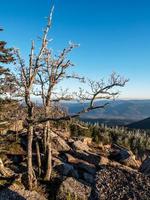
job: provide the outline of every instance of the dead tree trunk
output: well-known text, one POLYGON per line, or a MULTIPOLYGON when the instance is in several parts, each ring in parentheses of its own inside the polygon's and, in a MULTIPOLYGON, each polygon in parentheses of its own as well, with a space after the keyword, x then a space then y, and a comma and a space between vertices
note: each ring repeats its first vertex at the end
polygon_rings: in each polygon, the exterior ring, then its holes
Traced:
MULTIPOLYGON (((51 134, 50 136, 51 132, 50 127, 50 123, 48 120, 46 123, 46 131, 47 129, 46 135, 47 133, 46 138, 46 147, 47 153, 46 151, 47 159, 46 157, 47 162, 47 166, 46 173, 44 180, 45 180, 49 181, 51 176, 52 168, 52 161, 51 146, 51 134)), ((45 110, 46 108, 46 116, 48 116, 50 112, 50 103, 49 98, 51 97, 47 98, 47 102, 46 106, 45 110)))
POLYGON ((48 153, 47 151, 48 155, 47 162, 47 167, 46 174, 44 180, 49 181, 51 177, 52 167, 52 160, 51 147, 51 143, 50 141, 47 145, 47 149, 48 153))
POLYGON ((44 136, 43 140, 44 152, 46 155, 47 147, 47 124, 45 124, 44 127, 44 136))
POLYGON ((38 171, 40 177, 41 174, 41 161, 40 150, 39 143, 40 142, 36 141, 36 149, 37 155, 38 167, 38 171))
POLYGON ((50 142, 51 135, 49 134, 51 133, 50 128, 50 122, 48 122, 50 121, 46 122, 47 132, 47 147, 50 142))
POLYGON ((28 150, 27 154, 28 152, 28 164, 27 162, 28 166, 28 182, 29 190, 32 190, 33 188, 33 184, 34 176, 33 172, 32 157, 32 149, 33 135, 33 126, 31 125, 29 125, 28 130, 28 147, 27 152, 28 150))

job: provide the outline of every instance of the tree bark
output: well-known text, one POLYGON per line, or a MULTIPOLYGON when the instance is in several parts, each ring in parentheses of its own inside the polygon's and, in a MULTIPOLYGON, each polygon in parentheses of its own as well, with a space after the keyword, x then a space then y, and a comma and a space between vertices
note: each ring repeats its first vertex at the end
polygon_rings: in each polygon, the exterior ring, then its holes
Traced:
POLYGON ((47 147, 47 122, 44 127, 44 135, 43 142, 44 148, 44 152, 46 155, 47 147))
POLYGON ((45 180, 49 181, 51 176, 52 168, 52 161, 51 146, 51 137, 50 132, 51 134, 50 127, 50 122, 48 122, 50 121, 46 122, 47 132, 47 165, 46 174, 44 180, 45 180))
POLYGON ((27 162, 28 166, 28 184, 29 190, 32 190, 33 188, 33 183, 34 177, 33 172, 32 157, 32 149, 33 135, 33 126, 31 125, 29 125, 28 130, 28 150, 27 148, 28 154, 28 164, 27 162))
POLYGON ((38 167, 38 171, 40 177, 41 174, 41 161, 40 150, 39 143, 40 142, 36 141, 36 147, 37 155, 38 167))
POLYGON ((51 131, 50 130, 50 122, 48 121, 46 122, 47 132, 47 146, 50 142, 51 136, 50 135, 51 131))
MULTIPOLYGON (((45 153, 46 157, 47 165, 46 173, 44 179, 44 180, 49 181, 51 176, 52 168, 52 161, 51 146, 51 137, 50 132, 51 134, 50 127, 50 123, 51 122, 47 121, 45 126, 46 130, 46 155, 45 153)), ((50 98, 51 94, 50 91, 48 97, 47 95, 45 110, 45 115, 46 117, 49 116, 50 112, 50 98)))
POLYGON ((46 174, 44 180, 49 181, 51 177, 52 167, 52 158, 51 149, 51 145, 50 141, 47 145, 47 149, 48 153, 47 151, 48 155, 47 162, 47 167, 46 174))

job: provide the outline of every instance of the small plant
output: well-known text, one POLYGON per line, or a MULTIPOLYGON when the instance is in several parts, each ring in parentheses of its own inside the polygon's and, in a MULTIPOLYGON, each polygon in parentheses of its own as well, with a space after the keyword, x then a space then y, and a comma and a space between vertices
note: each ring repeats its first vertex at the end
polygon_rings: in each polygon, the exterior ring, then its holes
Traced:
POLYGON ((73 200, 71 198, 71 194, 68 192, 66 199, 67 200, 73 200))
POLYGON ((72 197, 70 192, 68 192, 66 198, 66 200, 78 200, 76 193, 75 195, 74 193, 74 197, 72 197))

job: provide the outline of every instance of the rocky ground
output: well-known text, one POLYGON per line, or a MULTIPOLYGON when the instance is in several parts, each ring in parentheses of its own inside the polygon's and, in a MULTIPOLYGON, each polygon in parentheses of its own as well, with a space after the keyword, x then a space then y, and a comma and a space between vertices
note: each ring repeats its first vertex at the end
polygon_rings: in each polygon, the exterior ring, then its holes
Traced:
MULTIPOLYGON (((130 199, 137 200, 149 200, 150 196, 149 159, 148 157, 141 165, 140 161, 136 160, 132 152, 124 148, 114 144, 110 145, 96 144, 92 142, 90 138, 71 138, 69 132, 61 130, 54 129, 51 134, 52 140, 53 170, 51 182, 46 184, 47 192, 50 195, 47 197, 39 191, 31 192, 27 191, 21 182, 21 178, 16 178, 8 184, 8 182, 1 187, 1 178, 0 181, 0 200, 18 199, 19 200, 25 199, 32 200, 40 199, 61 200, 115 200, 123 199, 125 200, 130 199)), ((14 140, 9 135, 11 143, 15 143, 15 144, 11 153, 13 152, 13 160, 9 147, 9 141, 7 137, 7 151, 3 155, 3 159, 6 168, 7 168, 14 174, 22 178, 22 173, 26 173, 25 153, 21 145, 19 146, 21 140, 18 141, 14 140), (19 159, 19 165, 17 164, 19 159)), ((4 151, 5 150, 1 148, 1 158, 4 151)), ((0 141, 4 144, 4 137, 0 141)), ((22 145, 26 145, 24 141, 22 145)), ((2 147, 6 146, 1 144, 2 147)))
POLYGON ((46 200, 46 198, 42 195, 41 195, 37 192, 36 191, 30 192, 26 190, 15 184, 12 184, 11 186, 0 191, 0 200, 46 200))
POLYGON ((113 200, 120 199, 139 199, 143 200, 150 199, 150 179, 141 174, 136 172, 109 166, 104 166, 102 169, 97 172, 96 177, 96 181, 97 197, 99 197, 94 199, 99 199, 104 200, 109 199, 113 200))

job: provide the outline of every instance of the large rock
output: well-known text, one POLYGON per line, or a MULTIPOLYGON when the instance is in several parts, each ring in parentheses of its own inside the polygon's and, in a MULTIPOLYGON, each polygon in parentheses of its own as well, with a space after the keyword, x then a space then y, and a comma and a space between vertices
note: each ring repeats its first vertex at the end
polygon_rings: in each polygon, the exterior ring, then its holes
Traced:
POLYGON ((63 162, 58 158, 53 156, 52 159, 52 166, 55 167, 61 165, 62 165, 63 162))
POLYGON ((24 127, 23 126, 23 120, 15 120, 17 121, 10 122, 8 121, 0 122, 0 134, 6 134, 7 132, 8 131, 12 131, 17 132, 22 131, 24 127))
POLYGON ((71 154, 67 153, 65 154, 67 161, 67 162, 75 164, 74 163, 76 164, 78 162, 78 158, 73 157, 71 154))
POLYGON ((140 165, 139 161, 136 160, 134 155, 130 154, 130 156, 126 159, 120 161, 120 163, 121 163, 127 166, 135 169, 139 169, 140 165))
POLYGON ((140 172, 141 172, 146 175, 149 176, 150 176, 150 156, 148 156, 143 162, 140 167, 140 172))
POLYGON ((74 167, 72 165, 65 163, 63 163, 63 170, 62 171, 64 176, 67 176, 72 174, 72 171, 74 171, 74 167))
POLYGON ((69 151, 71 149, 69 145, 68 145, 66 141, 56 134, 57 133, 52 132, 51 134, 52 142, 52 149, 54 149, 58 151, 69 151))
POLYGON ((66 154, 67 159, 68 163, 72 164, 73 165, 78 169, 81 170, 85 170, 83 171, 87 172, 91 174, 95 174, 96 171, 95 166, 95 165, 88 162, 84 160, 79 159, 74 157, 69 154, 66 154))
POLYGON ((96 169, 94 165, 93 164, 89 164, 88 162, 80 160, 76 165, 78 169, 83 171, 94 175, 96 173, 96 169))
POLYGON ((66 176, 73 177, 78 179, 79 177, 78 171, 74 168, 74 166, 68 163, 62 163, 60 164, 59 164, 55 166, 55 169, 58 173, 59 174, 62 176, 66 176))
POLYGON ((83 182, 78 181, 70 177, 68 178, 64 181, 62 183, 57 193, 57 195, 56 200, 60 200, 73 199, 84 200, 88 200, 91 192, 91 188, 83 182))
POLYGON ((116 149, 111 152, 109 158, 112 160, 114 160, 129 167, 131 167, 137 169, 138 169, 140 165, 139 166, 139 162, 135 159, 135 155, 130 151, 124 148, 118 148, 120 149, 116 149))
POLYGON ((88 137, 82 137, 81 140, 85 145, 91 145, 92 143, 92 138, 88 137))
POLYGON ((94 176, 88 173, 84 172, 83 175, 84 180, 88 183, 93 184, 94 184, 94 176))
POLYGON ((53 147, 51 151, 52 152, 52 156, 58 157, 60 153, 55 149, 53 147))
POLYGON ((95 165, 95 166, 99 165, 100 160, 100 156, 94 153, 89 152, 85 152, 81 150, 77 150, 75 151, 71 151, 70 153, 72 156, 81 160, 87 161, 87 162, 95 165))
POLYGON ((61 128, 61 130, 57 129, 56 131, 55 129, 55 133, 59 136, 65 140, 68 140, 70 137, 70 132, 66 130, 62 130, 61 128))
POLYGON ((79 140, 75 141, 72 145, 72 147, 76 150, 88 151, 90 149, 88 145, 87 144, 87 143, 80 141, 82 140, 79 140))
POLYGON ((100 160, 99 164, 102 165, 106 165, 110 163, 110 161, 107 157, 101 156, 100 155, 100 160))

